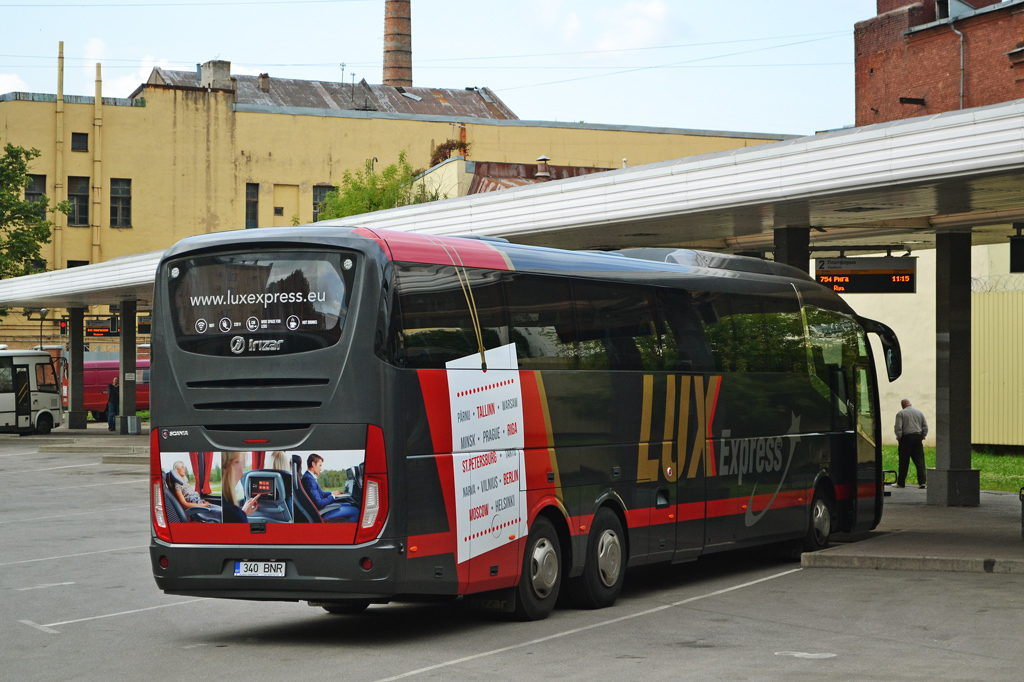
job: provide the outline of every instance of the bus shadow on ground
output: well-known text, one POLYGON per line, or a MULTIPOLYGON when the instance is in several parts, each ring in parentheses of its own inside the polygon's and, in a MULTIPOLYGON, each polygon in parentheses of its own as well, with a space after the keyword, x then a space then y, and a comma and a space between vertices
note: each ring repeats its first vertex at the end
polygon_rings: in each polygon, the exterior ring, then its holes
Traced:
MULTIPOLYGON (((222 630, 213 646, 264 646, 269 643, 286 647, 333 646, 363 647, 383 644, 420 643, 434 639, 449 640, 451 636, 467 633, 480 634, 482 628, 493 628, 507 635, 509 627, 517 627, 536 635, 543 634, 536 623, 516 623, 506 614, 472 609, 464 599, 442 602, 402 602, 371 606, 364 612, 353 615, 335 615, 299 603, 286 620, 222 630)), ((661 593, 685 587, 699 590, 701 584, 737 576, 751 577, 758 572, 800 565, 790 546, 766 546, 711 555, 688 563, 635 568, 628 571, 622 594, 614 607, 594 612, 602 620, 628 614, 635 610, 635 602, 656 597, 661 593)), ((581 611, 562 599, 551 618, 556 620, 561 613, 581 611)))

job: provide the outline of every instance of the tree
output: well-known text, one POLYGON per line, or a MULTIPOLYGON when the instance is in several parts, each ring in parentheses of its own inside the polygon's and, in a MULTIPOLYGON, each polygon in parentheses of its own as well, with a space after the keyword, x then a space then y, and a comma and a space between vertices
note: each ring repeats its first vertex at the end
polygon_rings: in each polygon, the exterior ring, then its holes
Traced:
POLYGON ((326 195, 319 216, 320 220, 339 218, 412 204, 423 203, 443 198, 438 191, 428 192, 423 184, 414 185, 416 175, 403 150, 399 154, 398 162, 390 164, 378 173, 374 168, 374 160, 368 159, 363 168, 354 173, 348 169, 344 172, 341 184, 326 195))
POLYGON ((31 181, 29 174, 29 162, 41 155, 36 148, 27 149, 7 143, 0 161, 0 280, 38 272, 42 261, 41 246, 50 242, 52 222, 44 218, 47 211, 70 212, 70 204, 65 201, 51 208, 48 197, 44 195, 37 201, 31 202, 24 199, 24 191, 31 181))

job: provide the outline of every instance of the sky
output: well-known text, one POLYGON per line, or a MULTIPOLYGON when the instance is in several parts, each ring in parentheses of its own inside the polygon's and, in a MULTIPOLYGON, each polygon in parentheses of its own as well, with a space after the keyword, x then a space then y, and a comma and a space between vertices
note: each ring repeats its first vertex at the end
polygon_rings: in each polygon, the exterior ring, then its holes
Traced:
MULTIPOLYGON (((854 24, 876 15, 876 0, 412 0, 413 82, 418 87, 490 87, 521 119, 804 135, 854 124, 854 24)), ((96 62, 101 64, 104 97, 126 97, 145 81, 154 66, 187 70, 212 59, 230 60, 233 73, 312 80, 381 83, 385 0, 77 0, 0 0, 0 92, 56 93, 58 42, 64 41, 66 95, 94 95, 96 62)))

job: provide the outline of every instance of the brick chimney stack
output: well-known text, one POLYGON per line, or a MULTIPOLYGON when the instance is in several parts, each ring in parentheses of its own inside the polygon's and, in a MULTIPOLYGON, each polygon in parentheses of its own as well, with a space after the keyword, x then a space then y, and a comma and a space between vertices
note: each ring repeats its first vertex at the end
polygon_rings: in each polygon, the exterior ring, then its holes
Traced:
POLYGON ((383 67, 383 84, 398 87, 412 87, 411 28, 411 17, 410 0, 385 0, 385 25, 383 67))

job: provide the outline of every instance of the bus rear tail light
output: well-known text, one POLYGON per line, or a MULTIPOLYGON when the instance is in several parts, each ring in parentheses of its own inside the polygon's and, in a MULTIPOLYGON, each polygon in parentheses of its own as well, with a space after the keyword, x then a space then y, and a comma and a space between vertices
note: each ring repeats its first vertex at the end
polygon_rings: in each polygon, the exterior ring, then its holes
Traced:
POLYGON ((165 511, 165 504, 162 493, 163 481, 163 474, 160 463, 159 429, 152 429, 151 434, 150 454, 151 474, 151 503, 153 528, 158 538, 166 542, 171 542, 170 531, 165 511))
POLYGON ((361 517, 355 540, 357 544, 375 539, 380 535, 387 517, 388 507, 387 472, 386 453, 382 429, 370 424, 367 429, 366 457, 364 468, 364 493, 361 517))

